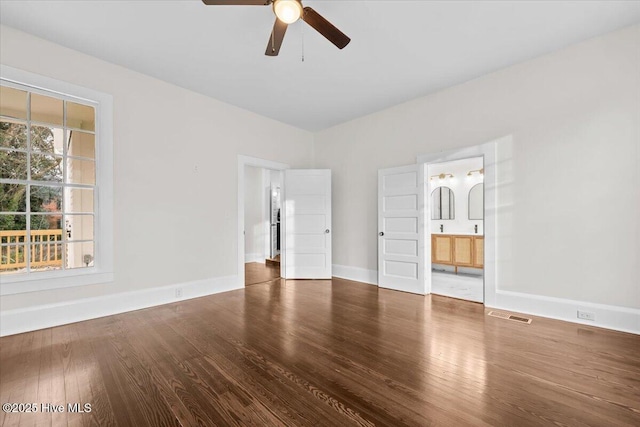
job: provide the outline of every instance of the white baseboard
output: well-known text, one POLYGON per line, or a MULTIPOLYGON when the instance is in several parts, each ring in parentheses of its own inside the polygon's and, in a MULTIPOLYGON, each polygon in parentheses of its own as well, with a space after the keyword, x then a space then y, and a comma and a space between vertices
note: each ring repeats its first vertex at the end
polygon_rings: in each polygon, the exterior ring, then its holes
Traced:
MULTIPOLYGON (((5 336, 92 319, 199 297, 243 288, 236 275, 147 289, 73 301, 5 311, 0 314, 0 336, 5 336), (182 288, 182 298, 176 298, 177 288, 182 288)), ((494 308, 523 313, 626 332, 640 334, 640 309, 629 308, 570 300, 515 292, 497 290, 494 308), (576 318, 577 310, 585 311, 595 314, 594 322, 576 318)), ((333 264, 333 276, 375 285, 377 284, 377 271, 333 264)))
POLYGON ((378 274, 377 270, 369 270, 361 268, 334 264, 332 267, 332 276, 349 280, 361 282, 369 284, 378 285, 378 274))
MULTIPOLYGON (((636 334, 640 334, 640 309, 637 309, 593 303, 514 292, 497 290, 496 295, 496 302, 490 307, 504 310, 511 311, 598 327, 636 334), (593 313, 595 317, 594 321, 577 319, 577 310, 593 313)), ((377 285, 377 271, 342 265, 333 265, 333 276, 350 280, 377 285)))
POLYGON ((550 297, 516 292, 497 290, 496 295, 496 301, 492 308, 514 311, 549 318, 636 334, 640 334, 640 309, 629 308, 550 297), (593 313, 596 320, 590 321, 577 318, 577 310, 593 313))
POLYGON ((263 254, 259 253, 248 253, 250 254, 245 254, 245 263, 257 262, 264 263, 265 261, 265 257, 263 254))
POLYGON ((0 336, 10 335, 77 322, 121 313, 180 301, 243 288, 245 284, 239 284, 238 276, 227 276, 147 289, 73 301, 5 311, 0 313, 0 336), (176 289, 182 289, 182 297, 176 298, 176 289))

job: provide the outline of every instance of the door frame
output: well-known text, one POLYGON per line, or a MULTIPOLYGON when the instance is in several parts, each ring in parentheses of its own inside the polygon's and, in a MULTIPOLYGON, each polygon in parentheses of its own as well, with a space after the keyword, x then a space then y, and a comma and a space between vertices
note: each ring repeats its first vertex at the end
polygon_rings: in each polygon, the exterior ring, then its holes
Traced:
MULTIPOLYGON (((497 170, 498 166, 497 157, 497 148, 499 144, 512 142, 512 136, 509 135, 486 143, 469 147, 421 155, 417 155, 417 163, 422 164, 426 171, 427 165, 475 157, 484 157, 484 305, 492 307, 496 304, 497 276, 496 241, 497 233, 497 170)), ((431 294, 431 221, 430 208, 428 203, 427 186, 423 184, 423 190, 425 194, 424 215, 425 233, 424 266, 425 287, 427 293, 431 294)))
MULTIPOLYGON (((238 155, 237 200, 237 268, 238 286, 245 287, 245 272, 244 268, 245 260, 245 224, 244 220, 245 204, 244 200, 245 194, 244 188, 245 180, 245 166, 250 166, 273 170, 282 171, 291 167, 287 164, 268 160, 244 155, 238 155)), ((281 266, 284 261, 286 254, 281 246, 281 266)), ((283 182, 280 189, 285 187, 283 182)), ((283 229, 281 225, 281 234, 283 229)))

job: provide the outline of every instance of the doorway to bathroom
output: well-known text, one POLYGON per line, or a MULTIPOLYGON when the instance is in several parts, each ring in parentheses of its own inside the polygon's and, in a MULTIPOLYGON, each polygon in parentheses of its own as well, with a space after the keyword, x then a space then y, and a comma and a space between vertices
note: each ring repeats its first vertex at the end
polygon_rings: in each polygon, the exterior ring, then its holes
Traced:
MULTIPOLYGON (((509 158, 513 139, 511 134, 482 144, 446 151, 440 151, 417 156, 415 164, 382 169, 378 170, 378 287, 424 295, 432 293, 432 235, 443 235, 445 230, 443 223, 443 233, 431 233, 435 226, 439 232, 440 221, 432 227, 431 208, 429 201, 432 191, 430 184, 429 166, 454 161, 478 157, 483 159, 482 176, 482 222, 474 242, 460 240, 458 250, 464 243, 476 245, 475 257, 482 257, 481 281, 483 288, 482 302, 486 305, 496 307, 497 296, 496 251, 497 217, 498 155, 505 163, 509 158), (498 145, 503 149, 499 154, 498 145)), ((466 271, 458 267, 458 276, 463 277, 466 271)), ((447 253, 451 253, 453 246, 449 246, 449 250, 443 249, 447 253)), ((457 204, 455 194, 453 203, 457 204)), ((454 265, 452 274, 456 274, 454 265)))
POLYGON ((484 303, 484 160, 482 156, 427 164, 425 172, 424 180, 425 190, 425 202, 428 206, 425 244, 431 246, 431 268, 426 273, 431 275, 431 293, 480 303, 484 303))

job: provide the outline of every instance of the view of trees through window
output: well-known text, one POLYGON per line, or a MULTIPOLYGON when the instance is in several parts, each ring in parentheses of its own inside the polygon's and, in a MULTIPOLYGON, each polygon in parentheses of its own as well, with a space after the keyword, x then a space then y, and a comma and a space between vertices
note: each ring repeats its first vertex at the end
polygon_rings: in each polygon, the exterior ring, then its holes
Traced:
POLYGON ((12 87, 0 86, 0 274, 19 273, 41 270, 81 268, 92 266, 94 261, 95 125, 95 107, 12 87))
MULTIPOLYGON (((26 212, 26 186, 14 185, 4 182, 0 187, 0 203, 3 211, 16 212, 26 212)), ((60 159, 41 157, 31 166, 33 180, 56 181, 60 182, 63 178, 60 159)), ((24 126, 16 123, 0 122, 0 146, 17 149, 22 146, 26 148, 26 130, 24 126)), ((0 154, 0 162, 6 170, 8 178, 17 179, 26 179, 22 172, 27 172, 27 156, 18 151, 8 151, 2 150, 0 154)), ((50 128, 40 127, 31 133, 31 145, 44 152, 53 152, 53 135, 50 128)), ((52 205, 51 193, 41 189, 32 192, 31 198, 32 202, 31 211, 55 212, 52 205)), ((0 230, 26 230, 26 215, 1 215, 0 220, 0 230)), ((62 219, 58 218, 58 223, 62 219)))

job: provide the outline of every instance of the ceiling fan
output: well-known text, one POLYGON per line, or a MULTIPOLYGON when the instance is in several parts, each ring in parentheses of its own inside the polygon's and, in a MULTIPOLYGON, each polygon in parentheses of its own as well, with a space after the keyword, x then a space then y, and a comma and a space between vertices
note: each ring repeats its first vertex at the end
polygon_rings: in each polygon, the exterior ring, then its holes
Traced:
POLYGON ((274 25, 265 54, 269 56, 277 56, 279 52, 288 25, 295 22, 299 19, 303 20, 340 49, 343 48, 352 40, 314 10, 310 7, 303 7, 301 0, 202 0, 205 5, 244 5, 265 6, 272 5, 276 18, 274 25))

